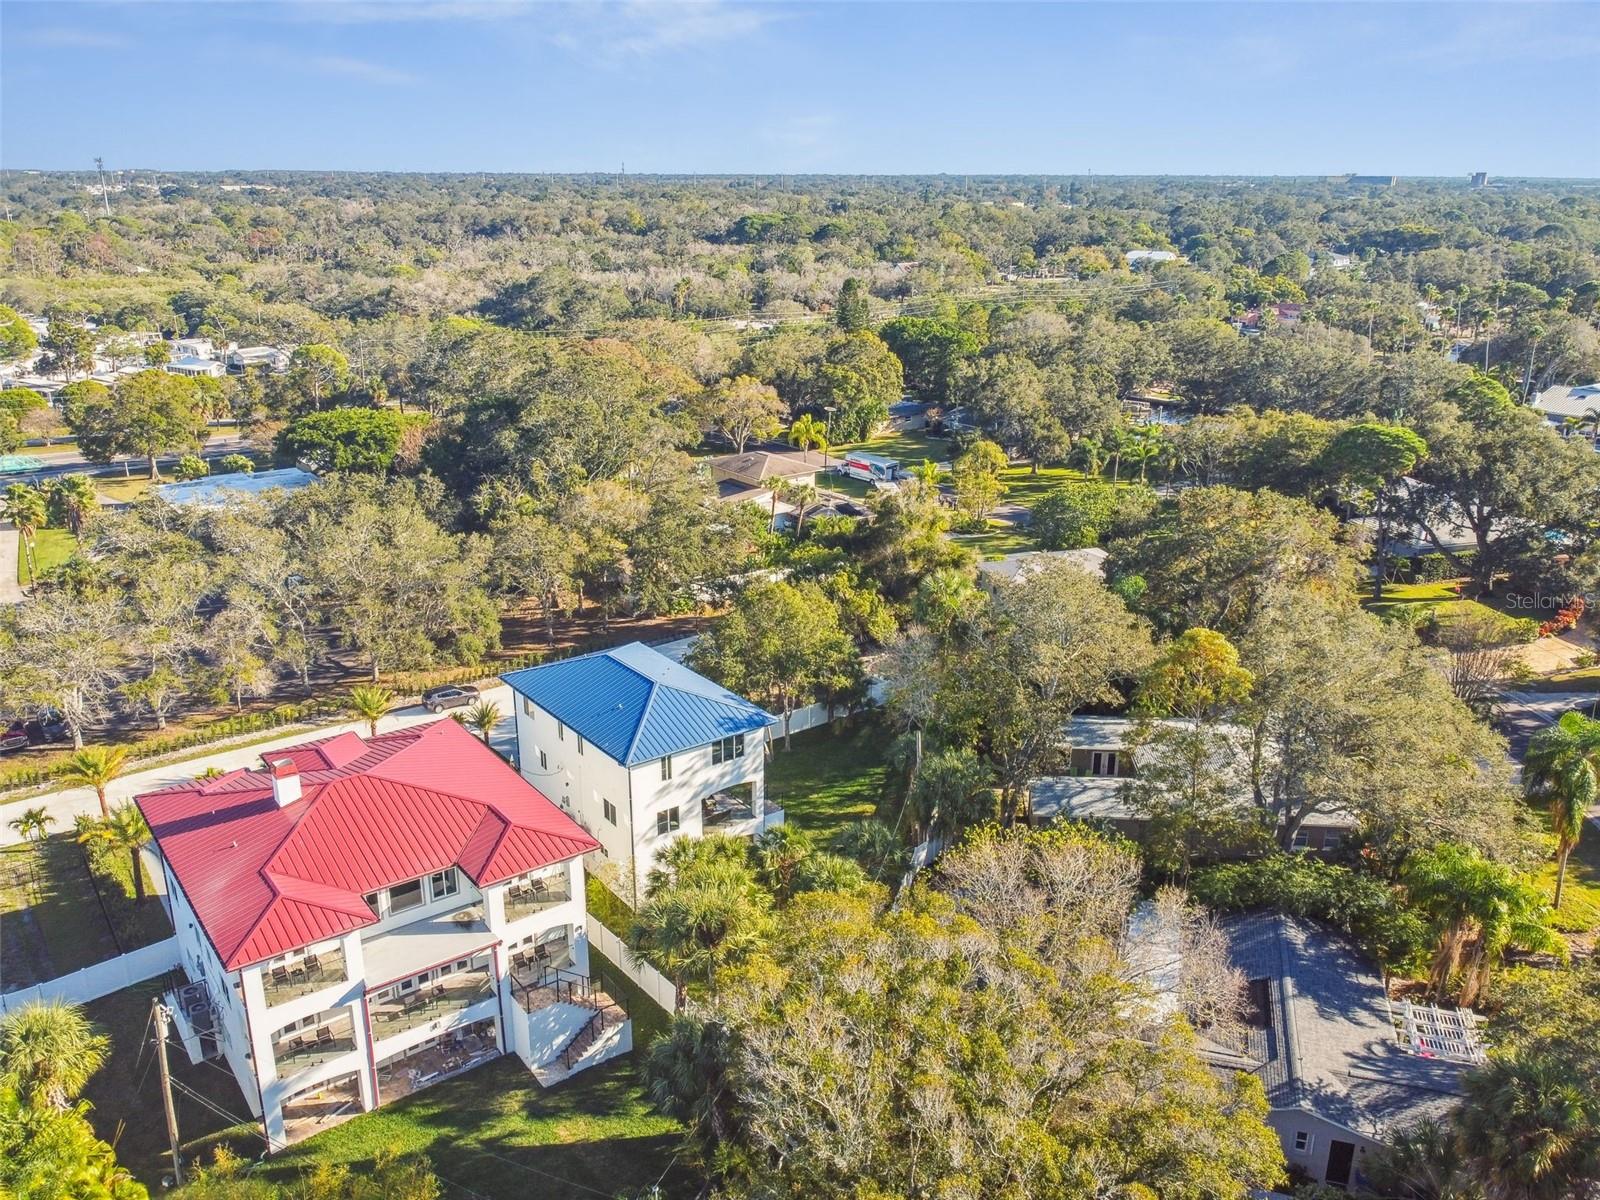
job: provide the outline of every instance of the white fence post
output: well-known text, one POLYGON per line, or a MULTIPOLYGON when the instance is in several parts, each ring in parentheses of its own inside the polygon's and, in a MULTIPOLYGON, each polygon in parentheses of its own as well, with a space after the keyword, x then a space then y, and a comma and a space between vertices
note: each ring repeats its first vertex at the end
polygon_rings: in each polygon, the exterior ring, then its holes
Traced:
POLYGON ((33 1001, 58 999, 73 1003, 82 1003, 98 999, 122 989, 158 976, 182 966, 177 940, 175 936, 27 988, 0 994, 0 1013, 33 1001))

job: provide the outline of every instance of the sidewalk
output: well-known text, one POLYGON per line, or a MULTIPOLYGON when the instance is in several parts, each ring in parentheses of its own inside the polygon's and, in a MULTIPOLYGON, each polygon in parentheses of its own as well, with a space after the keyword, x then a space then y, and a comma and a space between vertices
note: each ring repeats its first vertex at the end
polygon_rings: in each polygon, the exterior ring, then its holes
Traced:
POLYGON ((17 565, 20 549, 20 537, 18 531, 9 523, 0 523, 0 604, 18 604, 25 598, 17 577, 17 565))
MULTIPOLYGON (((238 748, 200 751, 196 757, 128 774, 114 781, 107 789, 108 802, 114 806, 138 794, 188 780, 213 766, 225 771, 259 765, 262 756, 273 750, 350 731, 368 735, 366 721, 344 721, 285 735, 274 740, 238 748)), ((98 816, 99 806, 92 788, 71 788, 0 804, 0 846, 20 841, 18 833, 5 823, 24 808, 43 806, 55 822, 50 828, 53 833, 71 829, 74 817, 81 812, 98 816)), ((514 703, 510 688, 502 684, 483 689, 481 699, 498 704, 504 718, 490 737, 500 753, 510 755, 515 745, 514 703)), ((393 711, 378 722, 380 734, 450 717, 448 712, 437 717, 419 705, 393 711)))

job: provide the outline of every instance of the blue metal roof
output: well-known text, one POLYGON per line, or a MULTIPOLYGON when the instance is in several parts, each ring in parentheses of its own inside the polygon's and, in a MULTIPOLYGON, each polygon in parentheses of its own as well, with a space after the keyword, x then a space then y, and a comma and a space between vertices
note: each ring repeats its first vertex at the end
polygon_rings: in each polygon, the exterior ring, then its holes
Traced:
POLYGON ((728 736, 762 730, 779 720, 766 711, 641 643, 635 643, 508 673, 500 677, 517 693, 528 698, 619 763, 631 766, 711 743, 728 736))

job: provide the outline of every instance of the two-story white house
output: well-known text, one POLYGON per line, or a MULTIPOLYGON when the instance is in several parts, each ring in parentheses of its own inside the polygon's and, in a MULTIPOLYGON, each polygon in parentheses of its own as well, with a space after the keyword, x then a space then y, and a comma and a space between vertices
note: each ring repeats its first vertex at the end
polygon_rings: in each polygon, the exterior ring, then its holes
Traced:
POLYGON ((516 695, 517 760, 523 776, 561 805, 599 842, 611 870, 605 871, 627 900, 637 903, 657 856, 673 839, 717 832, 752 836, 783 822, 783 811, 766 807, 764 779, 766 732, 779 718, 641 643, 630 644, 509 673, 502 677, 516 695))
POLYGON ((582 858, 598 844, 481 741, 449 719, 365 739, 352 732, 269 753, 261 766, 137 796, 159 854, 188 985, 171 995, 178 1033, 192 1057, 219 1057, 231 1068, 272 1149, 502 1055, 515 1052, 545 1084, 631 1048, 631 1023, 590 980, 582 858))

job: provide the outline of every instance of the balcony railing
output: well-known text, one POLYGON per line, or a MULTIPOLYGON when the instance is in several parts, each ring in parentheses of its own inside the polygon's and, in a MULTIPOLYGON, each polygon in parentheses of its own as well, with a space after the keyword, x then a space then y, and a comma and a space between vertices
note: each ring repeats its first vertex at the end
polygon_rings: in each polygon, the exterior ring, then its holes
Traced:
POLYGON ((371 1005, 373 1036, 377 1039, 390 1037, 464 1009, 493 994, 493 978, 487 970, 453 973, 403 996, 387 1000, 374 1000, 371 1005))
POLYGON ((352 1029, 347 1026, 330 1032, 307 1029, 301 1034, 273 1044, 274 1060, 281 1075, 287 1075, 310 1066, 326 1062, 352 1051, 356 1048, 352 1029))
POLYGON ((557 906, 572 899, 572 894, 569 882, 564 878, 554 887, 538 883, 507 891, 505 899, 506 920, 510 921, 557 906))
POLYGON ((334 950, 319 954, 307 956, 291 966, 280 966, 263 970, 263 988, 267 1005, 276 1005, 331 985, 348 982, 345 960, 341 950, 334 950))

